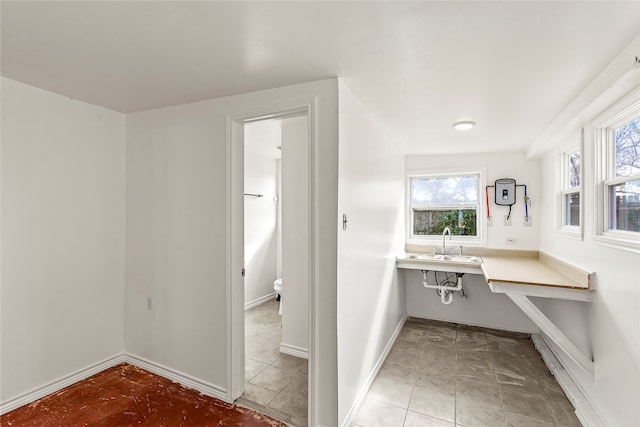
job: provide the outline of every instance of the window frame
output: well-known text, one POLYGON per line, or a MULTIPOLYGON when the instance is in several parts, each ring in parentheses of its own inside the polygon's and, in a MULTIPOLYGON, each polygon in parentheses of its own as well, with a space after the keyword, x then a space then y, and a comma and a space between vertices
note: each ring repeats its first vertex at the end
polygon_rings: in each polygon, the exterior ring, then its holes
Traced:
POLYGON ((571 138, 568 143, 564 145, 559 154, 558 178, 557 217, 557 228, 561 234, 567 237, 583 240, 584 232, 584 208, 585 204, 584 195, 585 160, 584 153, 584 133, 582 129, 578 135, 571 138), (579 216, 579 225, 571 225, 567 223, 567 208, 566 197, 571 194, 578 194, 580 199, 579 216), (580 158, 580 169, 579 173, 580 185, 576 187, 571 187, 569 181, 569 157, 578 151, 580 158))
MULTIPOLYGON (((411 181, 414 178, 443 178, 457 176, 465 176, 474 175, 478 176, 477 201, 477 205, 465 205, 462 207, 472 206, 477 208, 476 215, 476 236, 469 236, 453 235, 452 240, 468 246, 481 246, 486 244, 485 222, 483 212, 483 204, 482 191, 485 186, 485 172, 483 168, 477 167, 472 168, 462 168, 430 170, 423 170, 407 171, 405 175, 405 204, 406 244, 428 246, 441 246, 442 242, 442 235, 413 235, 413 213, 411 181)), ((460 208, 461 206, 450 206, 453 208, 460 208)))
POLYGON ((605 112, 592 123, 592 127, 595 139, 594 150, 596 169, 594 215, 594 232, 593 241, 605 245, 640 253, 640 232, 610 229, 611 208, 609 194, 611 187, 626 182, 640 179, 640 173, 624 177, 615 178, 615 146, 614 135, 615 129, 621 127, 640 115, 640 93, 634 93, 605 112))

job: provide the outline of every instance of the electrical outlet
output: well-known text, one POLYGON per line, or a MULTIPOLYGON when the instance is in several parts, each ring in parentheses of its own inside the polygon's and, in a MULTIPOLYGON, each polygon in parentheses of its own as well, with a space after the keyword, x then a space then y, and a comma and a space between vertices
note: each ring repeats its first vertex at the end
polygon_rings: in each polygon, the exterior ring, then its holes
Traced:
POLYGON ((504 215, 504 220, 503 225, 506 226, 511 226, 511 216, 507 215, 504 215))
POLYGON ((147 299, 147 310, 151 310, 153 309, 152 302, 152 297, 148 296, 147 299))
POLYGON ((525 227, 529 227, 532 226, 532 218, 530 214, 527 218, 526 215, 523 220, 523 224, 525 227))
POLYGON ((505 244, 514 245, 518 244, 518 238, 514 237, 505 237, 505 244))

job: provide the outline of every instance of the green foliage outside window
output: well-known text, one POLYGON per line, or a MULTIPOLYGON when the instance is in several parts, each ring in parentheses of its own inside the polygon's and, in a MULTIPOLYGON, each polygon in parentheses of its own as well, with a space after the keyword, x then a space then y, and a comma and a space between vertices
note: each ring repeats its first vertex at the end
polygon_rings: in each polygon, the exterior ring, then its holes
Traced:
POLYGON ((413 222, 415 235, 441 235, 446 227, 449 227, 453 235, 472 236, 476 236, 477 213, 475 209, 454 209, 452 210, 414 210, 414 220, 413 222))

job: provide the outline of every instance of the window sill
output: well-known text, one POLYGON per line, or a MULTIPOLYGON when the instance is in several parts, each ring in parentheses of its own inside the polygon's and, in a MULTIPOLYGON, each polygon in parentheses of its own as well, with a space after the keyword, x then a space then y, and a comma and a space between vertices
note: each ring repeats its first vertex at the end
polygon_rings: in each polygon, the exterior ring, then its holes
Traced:
POLYGON ((579 227, 562 227, 564 228, 557 229, 558 234, 562 236, 563 237, 575 240, 583 241, 583 233, 581 228, 579 227))
POLYGON ((613 248, 632 252, 636 253, 640 253, 640 238, 636 239, 628 239, 621 237, 617 236, 605 235, 594 235, 593 238, 594 243, 613 248))

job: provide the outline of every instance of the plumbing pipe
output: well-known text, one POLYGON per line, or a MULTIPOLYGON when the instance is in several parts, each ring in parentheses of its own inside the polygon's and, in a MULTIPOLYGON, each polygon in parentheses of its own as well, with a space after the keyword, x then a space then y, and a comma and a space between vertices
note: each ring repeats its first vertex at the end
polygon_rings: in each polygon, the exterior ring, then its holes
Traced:
POLYGON ((457 285, 452 287, 443 285, 432 285, 425 282, 423 282, 423 286, 426 288, 449 291, 458 291, 462 290, 462 285, 461 280, 460 280, 457 285))
POLYGON ((525 216, 527 223, 528 221, 528 205, 529 199, 527 193, 527 187, 526 185, 522 185, 524 186, 524 193, 525 211, 525 216))
POLYGON ((527 223, 528 221, 528 212, 529 198, 527 194, 527 186, 523 184, 519 185, 516 186, 520 187, 524 187, 524 196, 525 212, 525 216, 527 223))
POLYGON ((425 288, 429 288, 436 289, 441 298, 441 302, 446 305, 453 303, 453 292, 459 291, 463 291, 462 284, 462 273, 456 273, 457 277, 457 281, 456 286, 449 286, 437 284, 437 279, 436 281, 436 285, 432 285, 428 283, 427 278, 427 271, 422 269, 424 282, 422 283, 425 288))
POLYGON ((451 304, 453 301, 453 293, 451 292, 442 292, 441 295, 441 302, 446 305, 451 304))
POLYGON ((487 212, 487 217, 488 219, 491 217, 490 214, 490 210, 489 199, 488 190, 489 186, 486 186, 485 189, 486 202, 487 212))

